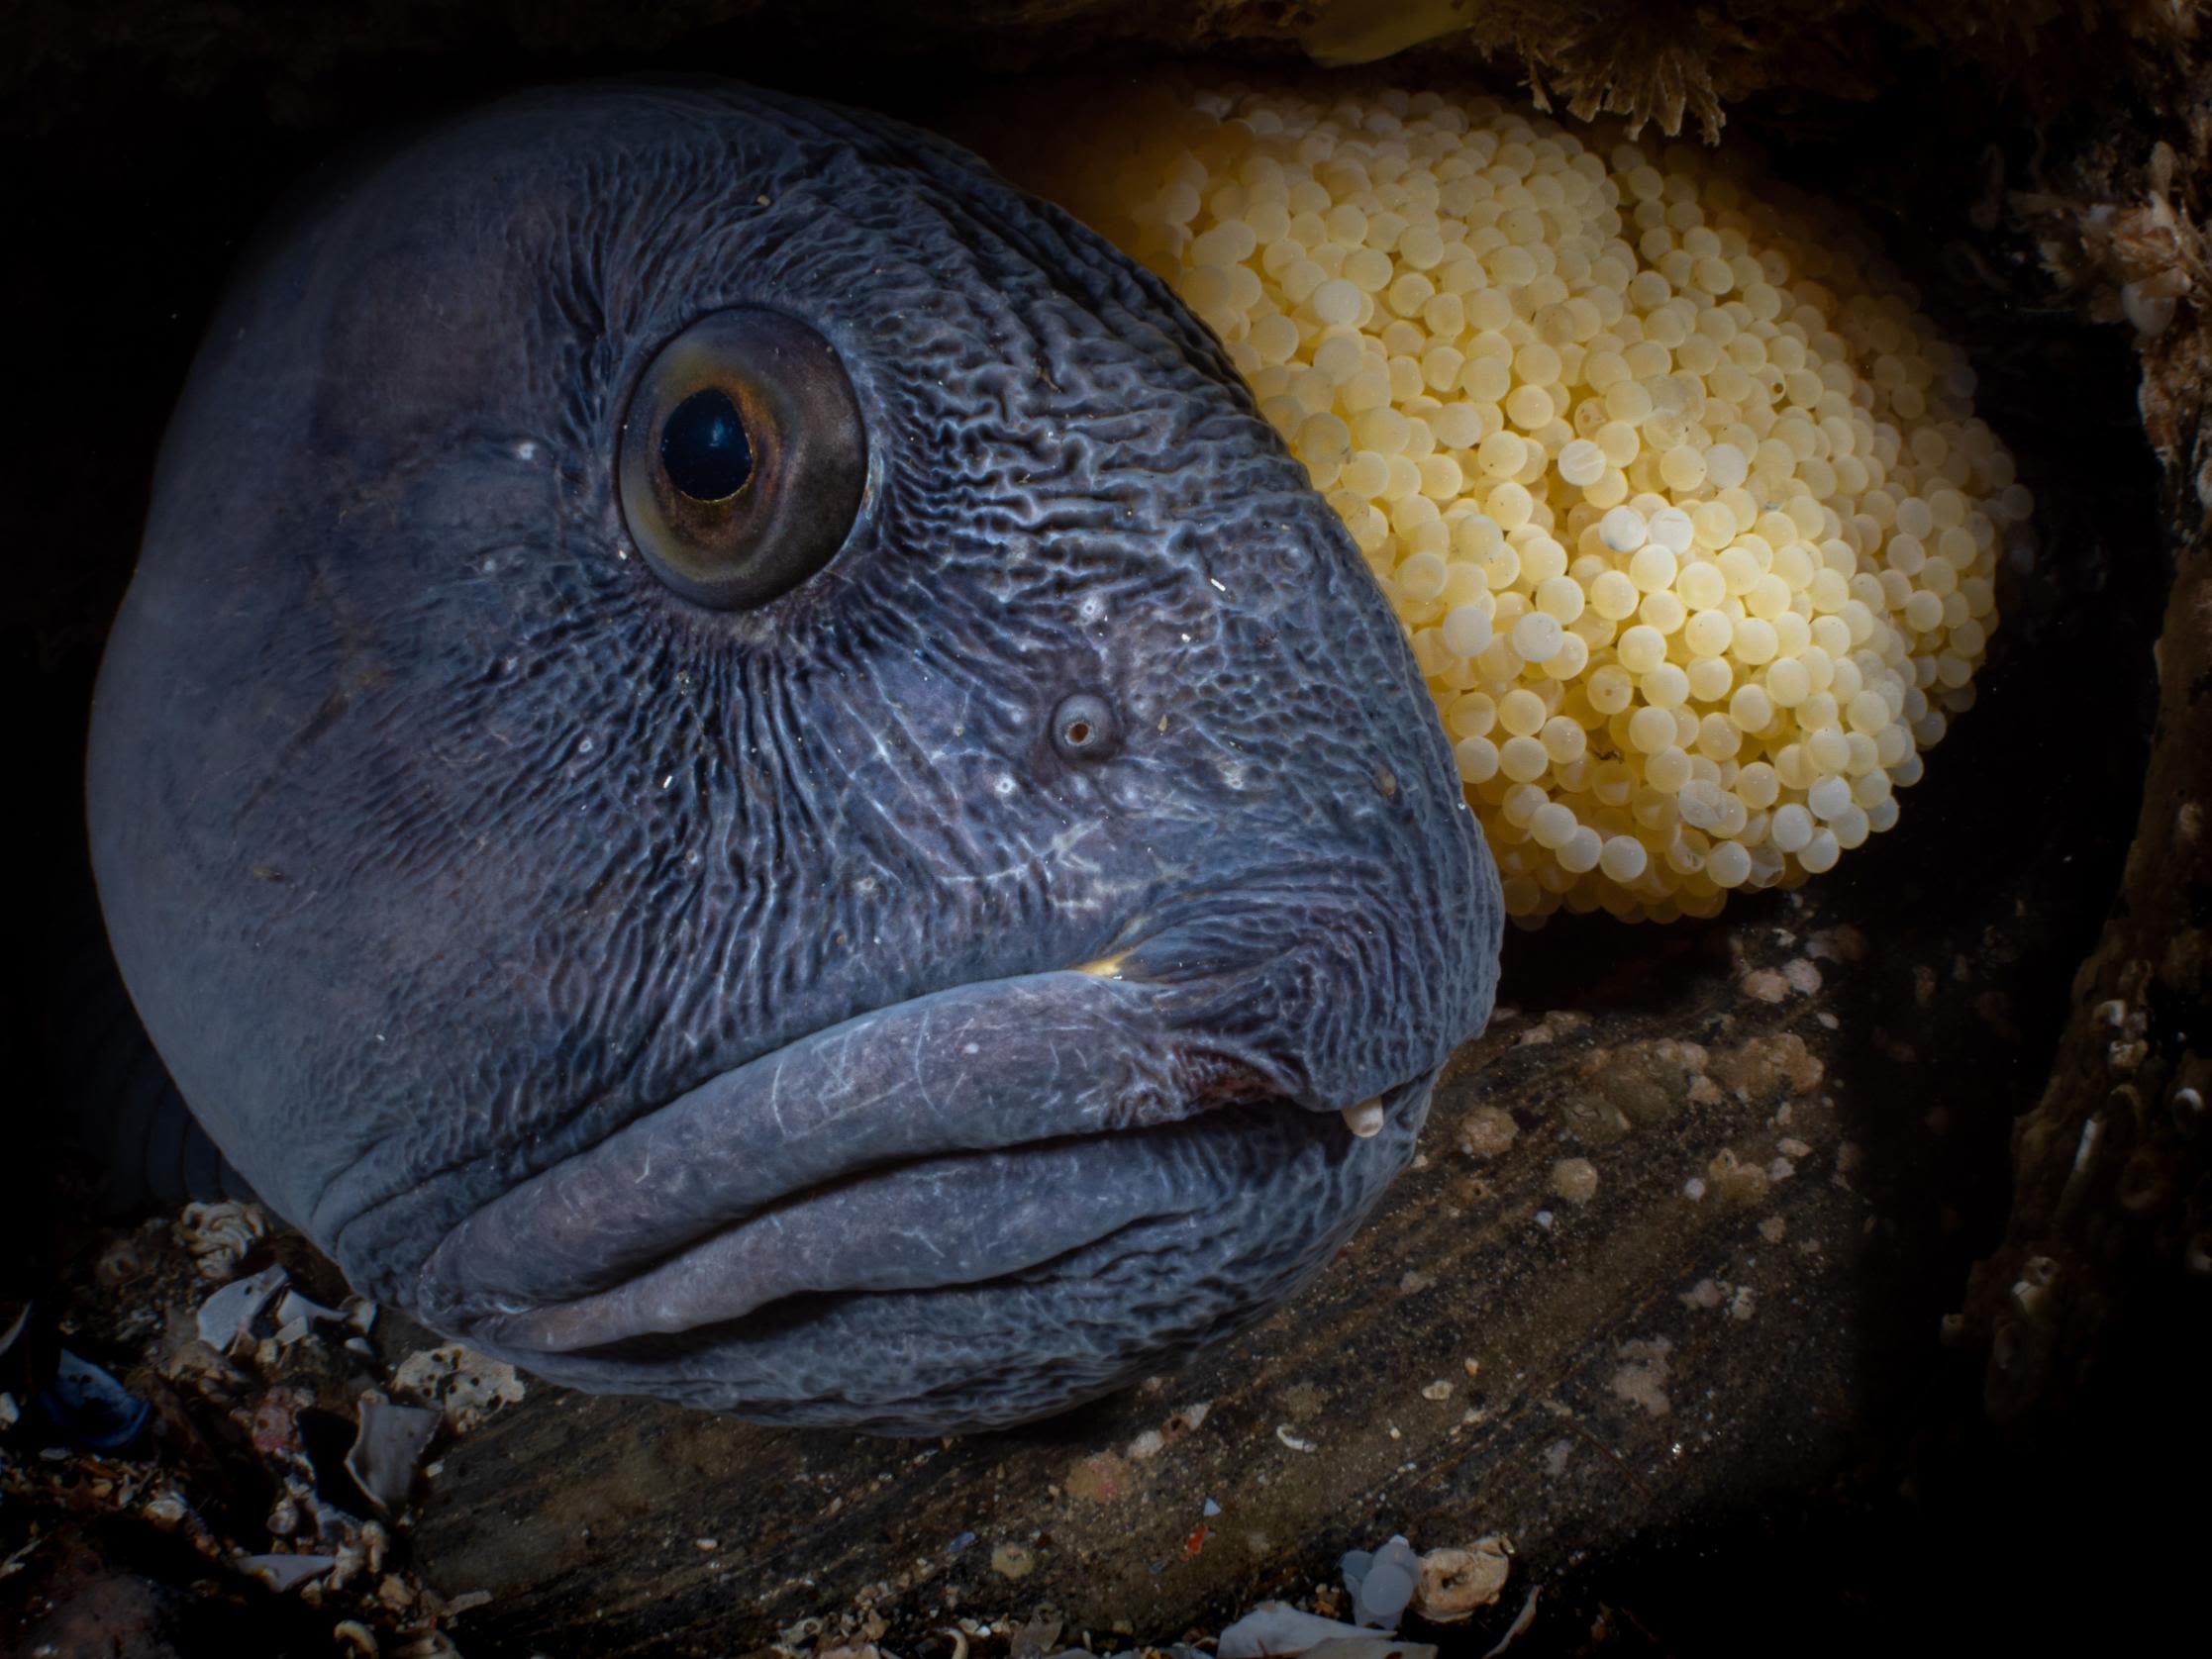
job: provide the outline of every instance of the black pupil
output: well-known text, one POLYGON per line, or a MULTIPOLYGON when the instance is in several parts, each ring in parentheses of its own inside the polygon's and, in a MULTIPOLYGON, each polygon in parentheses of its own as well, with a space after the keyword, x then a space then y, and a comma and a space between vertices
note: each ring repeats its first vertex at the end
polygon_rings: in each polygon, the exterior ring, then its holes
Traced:
POLYGON ((678 405, 664 424, 660 446, 661 459, 671 484, 684 495, 699 501, 719 501, 736 494, 746 483, 753 468, 753 450, 733 400, 722 389, 710 388, 695 393, 678 405))

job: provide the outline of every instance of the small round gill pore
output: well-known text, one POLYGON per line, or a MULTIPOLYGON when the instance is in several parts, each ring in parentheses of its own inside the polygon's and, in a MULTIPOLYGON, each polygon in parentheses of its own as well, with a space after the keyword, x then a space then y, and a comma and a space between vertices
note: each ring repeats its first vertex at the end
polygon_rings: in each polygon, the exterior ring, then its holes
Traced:
POLYGON ((1697 147, 1605 141, 1478 99, 1375 89, 1319 97, 1180 85, 1146 93, 1145 120, 1099 109, 1121 141, 1087 146, 1077 123, 1032 178, 1168 280, 1215 334, 1348 528, 1405 627, 1499 864, 1509 914, 1604 909, 1629 920, 1714 914, 1732 889, 1797 885, 1894 824, 1927 750, 1973 701, 1972 679, 1997 626, 1995 570, 2007 535, 2033 507, 2007 450, 1972 411, 1974 373, 1849 223, 1697 147))

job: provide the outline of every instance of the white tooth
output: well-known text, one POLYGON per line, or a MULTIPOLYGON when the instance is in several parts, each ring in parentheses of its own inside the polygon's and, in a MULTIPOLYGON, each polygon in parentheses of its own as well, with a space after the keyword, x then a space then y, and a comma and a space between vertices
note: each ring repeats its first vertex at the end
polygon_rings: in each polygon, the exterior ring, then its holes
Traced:
POLYGON ((1383 1106, 1378 1097, 1342 1110, 1342 1117, 1348 1128, 1356 1137, 1368 1138, 1377 1134, 1383 1126, 1385 1116, 1383 1106))

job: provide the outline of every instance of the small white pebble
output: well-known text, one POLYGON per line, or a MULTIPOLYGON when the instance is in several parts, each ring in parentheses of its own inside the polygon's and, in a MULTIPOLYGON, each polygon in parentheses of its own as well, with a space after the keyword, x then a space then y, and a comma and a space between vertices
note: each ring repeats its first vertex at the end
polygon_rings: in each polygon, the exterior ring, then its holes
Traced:
POLYGON ((1550 1181, 1551 1191, 1558 1197, 1577 1206, 1586 1205, 1596 1196, 1599 1184, 1598 1172, 1590 1160, 1578 1157, 1559 1160, 1553 1165, 1550 1181))
POLYGON ((1756 1001, 1770 1004, 1782 1002, 1790 993, 1790 982, 1784 975, 1771 969, 1754 969, 1744 977, 1740 987, 1744 995, 1756 1001))

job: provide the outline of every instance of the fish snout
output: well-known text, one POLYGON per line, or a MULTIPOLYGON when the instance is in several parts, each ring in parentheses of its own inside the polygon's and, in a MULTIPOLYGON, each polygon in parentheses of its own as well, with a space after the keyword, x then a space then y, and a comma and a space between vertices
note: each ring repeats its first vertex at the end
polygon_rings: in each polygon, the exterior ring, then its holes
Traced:
POLYGON ((1502 909, 1496 869, 1468 814, 1455 804, 1433 815, 1411 814, 1386 836, 1322 838, 1293 859, 1276 859, 1157 907, 1123 930, 1130 942, 1083 966, 1082 971, 1149 987, 1184 1065, 1211 1068, 1215 1093, 1272 1096, 1312 1112, 1341 1114, 1357 1135, 1375 1133, 1381 1112, 1422 1095, 1455 1048, 1481 1032, 1494 1001, 1502 909))
MULTIPOLYGON (((1107 1240, 1179 1224, 1277 1181, 1299 1161, 1339 1161, 1351 1143, 1279 1097, 1291 1067, 1234 1034, 1179 1025, 1167 1013, 1178 991, 1073 971, 955 988, 863 1016, 730 1071, 478 1209, 441 1240, 421 1266, 411 1301, 437 1325, 497 1350, 552 1356, 742 1322, 795 1296, 930 1290, 1030 1274, 1107 1240)), ((1431 1079, 1408 1078, 1348 1127, 1367 1139, 1390 1122, 1409 1145, 1431 1079)), ((1362 1196, 1388 1175, 1357 1181, 1362 1196)))
POLYGON ((1438 1071, 1489 1015, 1502 911, 1495 870, 1469 816, 1434 796, 1426 809, 1334 828, 1305 818, 1215 839, 1091 960, 939 990, 870 1011, 739 1064, 472 1210, 422 1257, 406 1299, 439 1328, 583 1387, 633 1388, 674 1357, 701 1376, 698 1401, 786 1420, 857 1421, 894 1428, 929 1420, 917 1399, 981 1390, 1012 1320, 1037 1367, 1033 1396, 988 1390, 954 1415, 978 1423, 1015 1420, 1102 1388, 1257 1316, 1316 1273, 1410 1158, 1438 1071), (786 1393, 842 1351, 847 1328, 913 1349, 918 1372, 878 1400, 786 1393), (1053 1311, 1071 1296, 1108 1320, 1139 1320, 1127 1350, 1102 1351, 1081 1319, 1060 1333, 1053 1311))

